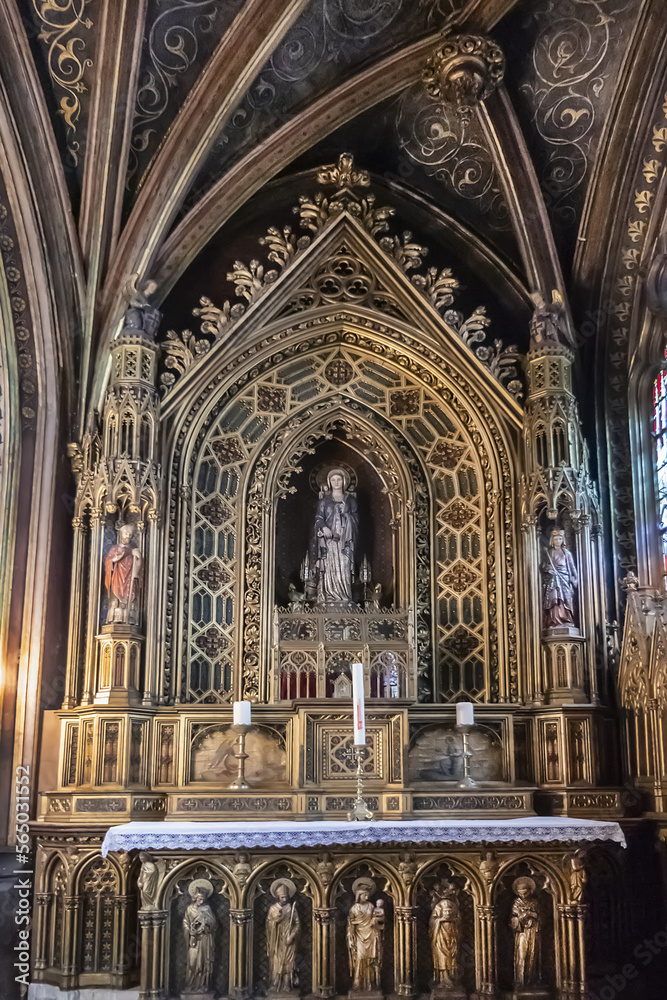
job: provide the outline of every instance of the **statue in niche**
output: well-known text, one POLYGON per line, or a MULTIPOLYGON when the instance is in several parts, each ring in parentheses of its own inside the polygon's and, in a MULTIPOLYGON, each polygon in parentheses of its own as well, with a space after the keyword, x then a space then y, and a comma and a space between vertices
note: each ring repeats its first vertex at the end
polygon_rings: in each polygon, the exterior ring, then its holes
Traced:
POLYGON ((153 909, 155 906, 155 900, 157 892, 160 872, 158 866, 149 853, 141 851, 139 855, 141 863, 140 873, 137 882, 137 886, 140 892, 141 904, 142 909, 153 909))
POLYGON ((541 568, 542 574, 542 598, 544 628, 548 629, 565 627, 576 628, 574 613, 575 596, 578 583, 578 575, 574 560, 565 543, 565 532, 561 529, 553 529, 550 534, 549 545, 544 551, 541 568))
POLYGON ((183 921, 187 959, 183 995, 207 995, 211 984, 214 959, 214 936, 217 926, 216 918, 207 901, 214 891, 211 882, 203 878, 199 878, 192 881, 188 887, 188 894, 192 901, 186 910, 183 921))
POLYGON ((383 935, 385 918, 384 901, 380 899, 373 903, 370 897, 377 891, 373 879, 362 877, 355 880, 352 886, 355 901, 350 908, 347 923, 347 941, 349 957, 350 974, 352 978, 352 990, 356 992, 380 992, 380 980, 383 945, 383 935))
POLYGON ((460 981, 460 951, 462 939, 462 920, 458 896, 458 889, 452 881, 445 879, 436 885, 433 894, 433 906, 429 925, 434 971, 434 985, 438 993, 457 991, 460 981))
POLYGON ((296 966, 296 953, 301 931, 300 921, 295 902, 290 902, 297 891, 294 883, 289 878, 280 878, 273 882, 270 889, 274 902, 269 909, 266 921, 266 930, 267 952, 269 963, 269 993, 276 995, 294 994, 298 985, 296 966))
POLYGON ((316 601, 316 605, 326 609, 347 610, 356 607, 352 599, 352 586, 359 519, 356 496, 349 490, 349 476, 343 469, 333 468, 327 474, 326 487, 321 488, 313 530, 311 552, 314 556, 312 573, 308 581, 308 596, 316 601))
POLYGON ((514 955, 514 990, 530 986, 536 982, 539 976, 540 950, 540 922, 537 898, 535 894, 536 884, 531 877, 520 877, 515 880, 512 887, 516 897, 511 912, 510 924, 515 936, 514 955))
POLYGON ((108 595, 107 623, 138 623, 137 609, 135 605, 142 580, 143 560, 140 550, 132 545, 135 530, 133 524, 125 524, 120 528, 118 543, 111 547, 105 559, 105 585, 108 595))

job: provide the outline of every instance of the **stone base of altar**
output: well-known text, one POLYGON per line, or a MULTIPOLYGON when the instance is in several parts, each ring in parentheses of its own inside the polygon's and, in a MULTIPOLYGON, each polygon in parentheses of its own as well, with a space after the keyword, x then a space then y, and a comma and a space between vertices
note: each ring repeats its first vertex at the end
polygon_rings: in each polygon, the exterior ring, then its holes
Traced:
MULTIPOLYGON (((528 885, 540 930, 540 986, 552 999, 586 995, 588 976, 612 967, 620 951, 624 909, 623 834, 616 823, 556 817, 521 817, 509 820, 369 822, 132 823, 112 828, 104 838, 62 830, 39 831, 33 937, 34 982, 69 990, 108 990, 103 1000, 139 986, 138 1000, 195 999, 186 993, 188 964, 194 960, 185 935, 186 912, 196 903, 197 885, 203 893, 203 925, 208 922, 205 965, 211 969, 208 991, 216 1000, 251 1000, 268 994, 268 915, 280 884, 288 886, 291 927, 297 927, 293 972, 301 997, 349 997, 355 1000, 407 997, 458 1000, 512 995, 516 936, 511 916, 519 885, 528 885), (358 902, 384 914, 376 945, 381 989, 376 996, 352 990, 349 926, 350 910, 358 902), (430 917, 441 898, 455 899, 458 925, 460 992, 435 991, 430 917), (595 928, 603 925, 617 930, 596 937, 595 928)), ((33 992, 34 1000, 48 1000, 46 995, 33 992)))

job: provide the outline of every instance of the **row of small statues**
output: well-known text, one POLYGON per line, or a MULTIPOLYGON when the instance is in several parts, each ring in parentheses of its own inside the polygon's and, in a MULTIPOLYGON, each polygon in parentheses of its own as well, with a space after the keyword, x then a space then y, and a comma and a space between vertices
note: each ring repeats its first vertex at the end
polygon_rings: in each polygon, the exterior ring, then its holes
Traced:
MULTIPOLYGON (((355 880, 352 886, 354 901, 347 914, 346 940, 352 992, 372 994, 380 991, 385 921, 385 903, 382 897, 375 898, 378 888, 371 878, 363 876, 355 880)), ((292 879, 281 877, 272 882, 270 890, 273 901, 268 910, 265 927, 270 994, 286 996, 298 994, 297 952, 301 936, 301 923, 295 899, 297 889, 292 879)), ((463 938, 463 921, 457 884, 449 879, 442 879, 432 890, 432 907, 429 928, 436 992, 443 993, 459 990, 462 976, 461 949, 463 938)), ((204 878, 195 878, 188 887, 190 902, 182 919, 187 955, 183 994, 206 994, 211 988, 214 965, 214 938, 218 921, 207 899, 215 892, 210 881, 204 878)), ((540 974, 540 939, 541 921, 535 881, 527 875, 516 879, 513 884, 514 898, 509 923, 514 934, 514 988, 519 989, 538 983, 540 974)))

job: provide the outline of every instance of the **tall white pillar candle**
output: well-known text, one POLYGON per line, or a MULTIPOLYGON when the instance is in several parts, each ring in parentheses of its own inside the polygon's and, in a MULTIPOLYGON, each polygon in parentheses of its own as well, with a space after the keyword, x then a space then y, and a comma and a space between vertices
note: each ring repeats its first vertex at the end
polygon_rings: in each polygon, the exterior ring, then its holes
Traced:
POLYGON ((456 724, 459 726, 470 726, 474 725, 474 707, 472 702, 458 702, 456 705, 456 724))
POLYGON ((352 669, 353 691, 353 714, 354 744, 364 746, 366 742, 365 725, 364 679, 362 663, 352 663, 352 669))
POLYGON ((233 704, 233 721, 234 725, 243 725, 247 726, 251 725, 251 703, 248 701, 235 701, 233 704))

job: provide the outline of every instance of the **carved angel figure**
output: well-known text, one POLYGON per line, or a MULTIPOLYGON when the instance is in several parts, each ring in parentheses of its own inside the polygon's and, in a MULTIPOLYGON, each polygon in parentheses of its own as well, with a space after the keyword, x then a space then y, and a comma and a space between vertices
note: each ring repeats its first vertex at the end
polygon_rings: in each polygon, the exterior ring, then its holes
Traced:
POLYGON ((290 879, 282 878, 274 881, 271 886, 271 892, 274 902, 269 909, 266 921, 266 936, 269 965, 269 992, 283 994, 294 991, 298 983, 296 967, 296 951, 301 931, 301 925, 295 902, 290 902, 296 891, 296 887, 290 879))
POLYGON ((516 895, 511 914, 510 923, 515 935, 514 962, 514 983, 515 989, 528 986, 536 982, 539 976, 540 950, 540 922, 537 898, 535 894, 536 886, 534 880, 529 877, 520 877, 514 881, 512 888, 516 895))
POLYGON ((184 993, 198 994, 208 992, 211 983, 214 959, 214 936, 217 925, 216 917, 206 901, 214 891, 212 884, 206 879, 194 879, 187 888, 192 902, 186 909, 183 924, 186 946, 187 962, 184 993))
POLYGON ((375 904, 369 899, 376 892, 376 886, 372 879, 362 877, 354 881, 352 888, 355 898, 348 915, 347 928, 347 939, 352 987, 355 991, 376 991, 380 989, 380 976, 383 946, 383 934, 385 918, 384 901, 380 898, 375 904))

